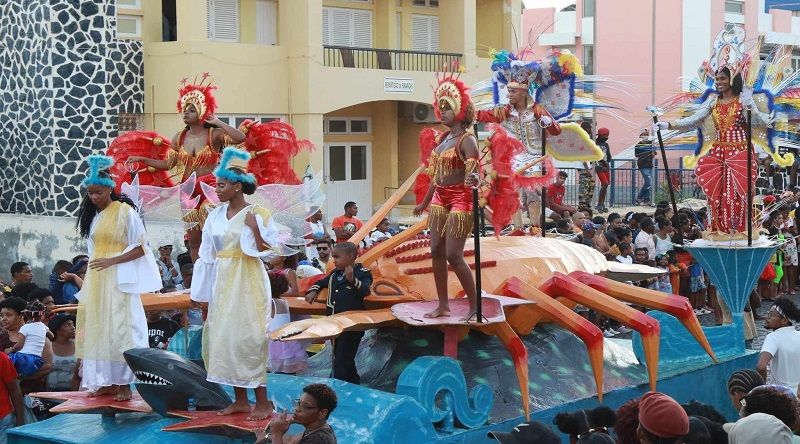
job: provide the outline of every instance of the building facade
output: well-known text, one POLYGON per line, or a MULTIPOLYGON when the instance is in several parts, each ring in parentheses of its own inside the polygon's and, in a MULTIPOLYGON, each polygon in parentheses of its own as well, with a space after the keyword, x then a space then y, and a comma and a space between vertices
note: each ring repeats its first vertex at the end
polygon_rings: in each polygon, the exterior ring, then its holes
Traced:
POLYGON ((141 41, 117 38, 117 9, 114 0, 28 0, 0 2, 0 123, 0 212, 66 216, 75 214, 80 201, 80 183, 83 178, 82 160, 89 154, 102 151, 119 130, 121 115, 142 115, 144 108, 143 54, 141 41))
MULTIPOLYGON (((800 47, 800 14, 786 9, 786 1, 760 0, 676 0, 672 1, 578 0, 572 10, 526 9, 523 14, 523 28, 530 37, 536 52, 545 52, 549 47, 569 48, 584 62, 586 71, 619 82, 615 87, 598 87, 597 94, 618 105, 621 111, 615 116, 600 112, 596 117, 596 126, 610 128, 612 150, 619 153, 634 144, 641 130, 650 127, 653 118, 645 111, 648 105, 662 103, 671 96, 687 89, 689 79, 695 77, 703 61, 709 57, 713 38, 728 24, 743 25, 753 46, 758 36, 764 36, 764 52, 773 44, 788 44, 800 47)), ((794 69, 800 69, 800 51, 795 50, 794 69)))
POLYGON ((295 159, 297 173, 323 172, 328 196, 327 218, 339 214, 346 200, 358 201, 362 214, 370 212, 418 166, 417 132, 425 125, 435 124, 430 103, 435 72, 463 69, 462 79, 468 84, 490 76, 488 49, 509 46, 521 22, 521 0, 91 0, 33 0, 24 2, 4 2, 0 33, 8 37, 0 52, 3 69, 0 86, 5 102, 0 114, 4 122, 1 212, 74 216, 79 201, 80 161, 91 152, 100 152, 122 131, 137 129, 154 130, 170 138, 183 126, 175 108, 180 79, 208 72, 217 86, 218 117, 236 126, 246 118, 288 120, 302 137, 312 140, 317 149, 295 159))

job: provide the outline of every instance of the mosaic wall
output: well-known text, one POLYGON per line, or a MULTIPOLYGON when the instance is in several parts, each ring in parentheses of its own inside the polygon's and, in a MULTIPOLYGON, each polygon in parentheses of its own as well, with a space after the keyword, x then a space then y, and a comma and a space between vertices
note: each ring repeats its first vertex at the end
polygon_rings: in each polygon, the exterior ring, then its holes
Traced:
POLYGON ((102 152, 117 134, 119 113, 141 114, 143 110, 143 63, 141 42, 116 39, 115 0, 27 0, 0 3, 0 131, 0 212, 66 216, 74 215, 80 203, 80 183, 84 177, 82 161, 89 154, 102 152))

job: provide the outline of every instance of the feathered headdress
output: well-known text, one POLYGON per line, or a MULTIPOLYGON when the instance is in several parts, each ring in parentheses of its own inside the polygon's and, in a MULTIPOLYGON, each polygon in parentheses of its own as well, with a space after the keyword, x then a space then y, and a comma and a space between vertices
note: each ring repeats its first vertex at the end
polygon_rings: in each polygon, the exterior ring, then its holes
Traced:
POLYGON ((184 112, 187 106, 193 105, 195 108, 201 121, 205 121, 217 110, 216 101, 212 91, 216 89, 211 80, 206 81, 210 77, 208 72, 202 74, 199 84, 196 77, 193 83, 187 83, 187 78, 183 78, 181 82, 182 86, 179 91, 179 98, 177 102, 177 109, 179 113, 184 112))
POLYGON ((107 170, 115 163, 111 157, 100 155, 91 155, 86 159, 89 166, 89 172, 87 176, 83 181, 82 184, 87 187, 91 185, 95 185, 113 188, 115 187, 115 183, 107 170))
POLYGON ((532 61, 521 60, 529 53, 527 50, 523 51, 518 55, 513 52, 505 50, 491 50, 489 54, 493 59, 491 67, 493 73, 492 78, 494 89, 494 95, 495 103, 499 103, 499 84, 505 85, 509 88, 518 88, 528 90, 529 94, 532 94, 533 90, 530 80, 540 68, 541 62, 536 60, 532 61))
POLYGON ((233 146, 229 146, 223 149, 222 155, 218 167, 214 170, 214 174, 217 179, 223 179, 231 182, 235 182, 257 184, 257 181, 254 175, 248 172, 248 166, 251 156, 247 151, 241 150, 233 146))
POLYGON ((702 68, 706 75, 714 78, 718 70, 725 68, 729 68, 732 78, 741 73, 743 80, 747 75, 751 60, 750 55, 746 53, 744 46, 746 35, 744 27, 736 25, 724 29, 717 34, 713 44, 711 58, 703 63, 702 68))
POLYGON ((437 85, 434 91, 434 101, 433 106, 436 117, 441 120, 441 113, 442 109, 445 105, 453 111, 458 121, 464 121, 468 112, 474 112, 472 105, 471 99, 468 93, 468 87, 458 79, 460 73, 443 73, 437 75, 437 85))

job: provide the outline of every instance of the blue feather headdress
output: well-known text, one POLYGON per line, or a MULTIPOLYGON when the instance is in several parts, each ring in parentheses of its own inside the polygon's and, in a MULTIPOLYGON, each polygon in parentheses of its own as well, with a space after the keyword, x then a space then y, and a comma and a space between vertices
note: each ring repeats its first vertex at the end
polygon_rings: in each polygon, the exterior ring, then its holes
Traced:
POLYGON ((234 182, 257 184, 257 181, 254 175, 248 172, 248 164, 251 157, 249 152, 231 146, 224 148, 220 162, 214 172, 216 178, 234 182))
POLYGON ((114 188, 115 187, 115 183, 108 172, 108 170, 114 163, 113 159, 110 157, 102 155, 90 155, 87 159, 89 170, 87 177, 83 180, 82 184, 87 187, 91 185, 95 185, 114 188))

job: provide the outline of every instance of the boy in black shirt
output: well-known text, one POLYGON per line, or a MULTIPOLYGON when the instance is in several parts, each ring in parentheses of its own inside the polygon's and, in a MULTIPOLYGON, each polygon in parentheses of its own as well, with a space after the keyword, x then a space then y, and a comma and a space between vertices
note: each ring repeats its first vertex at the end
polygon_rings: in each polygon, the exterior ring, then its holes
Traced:
MULTIPOLYGON (((316 299, 320 290, 324 288, 328 288, 327 315, 349 311, 365 309, 364 298, 369 295, 372 282, 371 272, 355 262, 357 254, 357 247, 352 242, 341 242, 334 245, 331 255, 335 268, 331 274, 319 280, 309 288, 305 296, 306 302, 313 303, 316 299)), ((343 332, 339 337, 334 340, 334 348, 333 377, 348 382, 359 384, 360 380, 355 364, 355 356, 364 333, 360 331, 343 332)))

